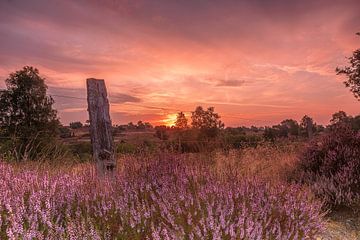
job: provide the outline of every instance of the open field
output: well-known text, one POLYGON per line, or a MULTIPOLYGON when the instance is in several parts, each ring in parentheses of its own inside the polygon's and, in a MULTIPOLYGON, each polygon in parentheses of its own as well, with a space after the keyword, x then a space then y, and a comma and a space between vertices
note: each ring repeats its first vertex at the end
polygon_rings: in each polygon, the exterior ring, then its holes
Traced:
POLYGON ((164 154, 124 155, 119 158, 116 175, 105 179, 99 179, 95 176, 92 164, 88 163, 64 166, 31 163, 9 164, 2 163, 0 177, 1 187, 1 239, 176 239, 356 239, 359 225, 355 216, 345 211, 325 216, 326 209, 322 208, 322 204, 309 190, 297 185, 289 184, 286 180, 302 147, 297 144, 274 146, 261 146, 238 151, 188 154, 162 153, 164 154))

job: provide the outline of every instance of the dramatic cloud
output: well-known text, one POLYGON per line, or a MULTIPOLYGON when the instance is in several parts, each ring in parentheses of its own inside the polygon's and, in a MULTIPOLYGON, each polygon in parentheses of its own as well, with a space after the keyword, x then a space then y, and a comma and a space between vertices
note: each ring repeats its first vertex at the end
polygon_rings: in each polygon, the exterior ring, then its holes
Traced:
POLYGON ((305 0, 284 1, 278 0, 207 1, 87 0, 72 1, 68 0, 2 0, 0 4, 0 79, 5 79, 8 74, 26 65, 34 65, 46 79, 63 122, 87 119, 86 101, 78 98, 86 98, 85 79, 91 77, 105 79, 110 96, 112 119, 117 123, 124 123, 134 119, 158 122, 179 110, 190 111, 198 105, 214 105, 228 125, 273 124, 285 118, 300 118, 305 114, 311 115, 317 122, 326 123, 332 113, 341 109, 351 114, 357 114, 359 104, 342 84, 342 78, 335 75, 334 68, 346 65, 346 56, 360 46, 360 38, 354 34, 360 31, 360 3, 356 0, 315 1, 305 0), (72 96, 77 98, 61 97, 60 95, 72 96))

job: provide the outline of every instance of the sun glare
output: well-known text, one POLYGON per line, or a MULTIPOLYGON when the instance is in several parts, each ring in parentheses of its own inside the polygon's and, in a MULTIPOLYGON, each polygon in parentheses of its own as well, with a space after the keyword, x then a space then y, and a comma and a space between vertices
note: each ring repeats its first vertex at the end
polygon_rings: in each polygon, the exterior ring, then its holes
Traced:
POLYGON ((167 114, 166 118, 161 121, 163 124, 169 127, 174 126, 176 121, 177 115, 178 114, 175 113, 171 114, 167 114))

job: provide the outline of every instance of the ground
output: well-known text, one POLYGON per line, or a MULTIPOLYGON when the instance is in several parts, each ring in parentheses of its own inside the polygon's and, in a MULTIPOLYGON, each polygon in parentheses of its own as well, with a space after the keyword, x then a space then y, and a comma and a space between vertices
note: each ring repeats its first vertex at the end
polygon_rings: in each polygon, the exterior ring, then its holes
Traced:
POLYGON ((346 208, 339 208, 334 211, 328 215, 329 220, 326 226, 327 227, 326 232, 318 239, 327 240, 356 240, 360 239, 360 213, 350 209, 346 208))

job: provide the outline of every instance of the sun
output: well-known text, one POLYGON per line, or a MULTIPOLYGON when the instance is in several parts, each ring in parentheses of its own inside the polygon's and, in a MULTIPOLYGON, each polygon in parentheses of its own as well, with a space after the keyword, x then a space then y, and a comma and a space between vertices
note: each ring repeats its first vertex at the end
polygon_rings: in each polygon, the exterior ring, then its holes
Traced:
POLYGON ((165 119, 161 120, 161 122, 165 125, 169 127, 174 126, 176 121, 177 115, 176 113, 171 113, 173 114, 167 114, 165 119))

